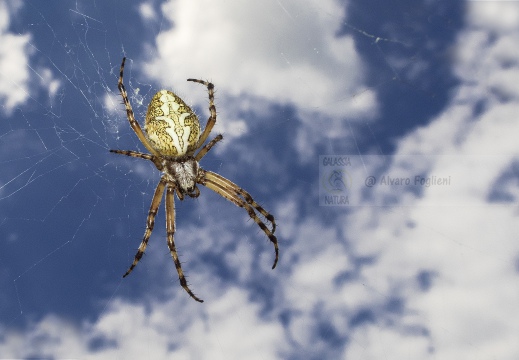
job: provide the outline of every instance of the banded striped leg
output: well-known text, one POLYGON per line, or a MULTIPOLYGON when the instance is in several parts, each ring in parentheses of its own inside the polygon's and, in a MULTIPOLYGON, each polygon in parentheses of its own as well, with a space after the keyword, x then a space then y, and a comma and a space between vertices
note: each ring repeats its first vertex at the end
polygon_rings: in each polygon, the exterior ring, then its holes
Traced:
POLYGON ((186 80, 188 81, 196 82, 206 86, 208 91, 209 101, 209 105, 210 115, 207 122, 203 132, 200 138, 196 147, 198 149, 205 142, 209 135, 212 129, 216 122, 217 115, 216 110, 214 103, 214 85, 211 83, 203 80, 193 79, 191 78, 186 80))
POLYGON ((188 294, 195 300, 202 303, 203 301, 194 294, 189 288, 181 267, 174 241, 175 223, 175 215, 174 196, 175 188, 168 184, 166 195, 166 225, 168 246, 170 250, 172 256, 178 273, 179 279, 181 285, 188 294))
POLYGON ((272 269, 276 268, 279 256, 278 242, 276 236, 273 234, 275 230, 275 222, 274 217, 253 200, 251 196, 244 190, 229 180, 213 172, 200 169, 204 176, 200 179, 199 183, 207 187, 242 208, 246 209, 250 217, 254 220, 267 236, 273 244, 275 249, 275 260, 272 269), (272 230, 268 229, 264 222, 258 217, 254 209, 263 215, 272 225, 272 230))
POLYGON ((125 62, 126 58, 124 56, 120 69, 120 76, 118 82, 118 88, 120 92, 126 109, 128 121, 129 121, 130 125, 142 143, 153 155, 158 156, 160 155, 151 145, 145 136, 140 126, 136 120, 130 103, 123 82, 123 75, 125 62))
POLYGON ((110 152, 124 155, 137 158, 140 158, 152 161, 154 163, 158 170, 162 171, 163 167, 162 162, 161 164, 160 158, 157 157, 152 155, 133 151, 127 150, 110 150, 110 152))
POLYGON ((151 204, 148 216, 147 221, 145 233, 142 241, 135 256, 134 260, 132 264, 128 270, 123 276, 123 278, 129 275, 134 268, 142 257, 145 251, 150 237, 154 227, 155 217, 158 211, 158 207, 159 207, 166 184, 164 176, 160 181, 156 188, 151 204))
POLYGON ((215 144, 223 139, 223 136, 220 134, 208 143, 196 154, 195 159, 196 161, 200 161, 215 144))
POLYGON ((138 152, 127 150, 109 150, 110 152, 124 155, 132 157, 140 158, 148 160, 153 161, 155 157, 152 155, 138 152))

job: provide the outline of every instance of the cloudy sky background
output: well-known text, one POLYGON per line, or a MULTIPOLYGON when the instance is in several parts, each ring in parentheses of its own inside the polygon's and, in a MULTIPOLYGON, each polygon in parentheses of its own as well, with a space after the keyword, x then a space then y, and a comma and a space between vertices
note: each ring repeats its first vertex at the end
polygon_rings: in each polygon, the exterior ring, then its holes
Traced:
POLYGON ((95 2, 34 3, 11 0, 0 4, 0 356, 13 358, 298 359, 518 359, 519 353, 519 248, 519 142, 519 2, 515 1, 222 1, 95 2), (278 267, 272 271, 273 246, 245 212, 203 187, 199 199, 177 202, 176 243, 192 290, 206 302, 197 304, 182 289, 166 245, 164 210, 161 206, 146 255, 129 277, 122 279, 142 238, 149 204, 160 175, 151 163, 108 153, 108 149, 144 149, 128 124, 116 85, 122 56, 128 56, 124 80, 137 118, 142 122, 149 100, 158 89, 172 89, 194 107, 204 123, 208 115, 207 90, 186 78, 210 79, 215 84, 218 121, 213 131, 225 137, 203 160, 201 165, 238 183, 276 217, 281 252, 278 267), (320 155, 343 155, 351 157, 349 196, 355 203, 349 206, 319 206, 320 155), (369 175, 403 177, 451 176, 452 185, 434 187, 364 186, 369 175))

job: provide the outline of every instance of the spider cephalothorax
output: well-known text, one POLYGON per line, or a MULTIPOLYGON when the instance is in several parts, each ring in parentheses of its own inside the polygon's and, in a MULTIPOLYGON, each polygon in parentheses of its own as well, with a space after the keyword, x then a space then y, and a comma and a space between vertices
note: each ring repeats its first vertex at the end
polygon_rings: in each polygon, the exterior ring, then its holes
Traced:
POLYGON ((215 144, 223 138, 220 134, 204 145, 216 121, 216 111, 214 103, 214 85, 206 81, 194 79, 187 79, 207 86, 209 96, 209 109, 211 114, 202 134, 198 117, 183 100, 171 91, 163 90, 156 93, 149 104, 144 126, 145 134, 136 120, 123 83, 123 75, 125 59, 123 57, 118 85, 125 106, 130 125, 150 154, 124 150, 110 150, 111 152, 144 159, 152 161, 162 175, 153 197, 146 224, 145 234, 132 264, 123 277, 128 276, 142 257, 154 227, 154 220, 163 195, 166 190, 166 225, 168 245, 178 273, 180 284, 193 299, 202 302, 189 288, 181 267, 174 242, 175 222, 174 193, 176 192, 178 198, 183 201, 185 195, 196 198, 201 194, 197 184, 207 187, 240 207, 244 208, 272 242, 275 250, 275 258, 272 270, 276 266, 279 255, 278 242, 274 234, 276 227, 274 217, 253 200, 250 194, 229 180, 213 172, 204 170, 199 166, 199 162, 215 144), (271 224, 270 230, 258 216, 258 213, 271 224))
POLYGON ((163 172, 170 182, 176 183, 177 187, 177 195, 181 200, 184 193, 192 197, 198 197, 200 193, 196 185, 197 180, 200 168, 198 162, 191 156, 185 156, 175 160, 166 161, 163 172))

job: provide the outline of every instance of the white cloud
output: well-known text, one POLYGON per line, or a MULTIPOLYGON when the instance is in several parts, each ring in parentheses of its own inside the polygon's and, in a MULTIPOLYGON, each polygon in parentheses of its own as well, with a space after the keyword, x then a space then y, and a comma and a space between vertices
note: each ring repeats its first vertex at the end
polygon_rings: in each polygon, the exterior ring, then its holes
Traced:
POLYGON ((501 33, 504 31, 517 31, 519 27, 519 13, 516 0, 507 1, 505 0, 493 1, 485 0, 477 3, 468 5, 468 14, 472 27, 476 29, 480 28, 486 31, 497 31, 501 33))
POLYGON ((376 326, 370 325, 360 329, 355 334, 350 346, 347 350, 344 359, 359 359, 368 360, 391 359, 426 359, 431 357, 427 348, 427 342, 423 337, 415 336, 409 336, 409 334, 399 332, 394 329, 383 326, 376 326), (405 344, 405 346, 398 346, 401 344, 405 344))
MULTIPOLYGON (((297 258, 284 287, 290 309, 296 312, 286 331, 289 337, 302 346, 315 341, 315 332, 321 321, 331 321, 336 332, 352 340, 344 352, 350 356, 377 359, 383 356, 391 358, 428 358, 432 352, 437 358, 452 359, 476 357, 482 354, 486 357, 515 358, 518 354, 513 339, 519 337, 519 328, 508 319, 519 317, 517 309, 516 265, 519 247, 515 240, 519 230, 516 207, 491 205, 488 200, 496 181, 519 155, 517 143, 519 103, 517 86, 519 55, 515 44, 519 41, 515 18, 519 3, 495 10, 486 3, 469 3, 468 27, 458 36, 454 70, 461 81, 445 111, 427 125, 417 129, 398 142, 393 170, 414 172, 465 174, 462 178, 471 180, 462 188, 429 189, 420 195, 398 194, 397 202, 401 207, 383 208, 373 207, 359 208, 344 218, 344 231, 351 242, 347 248, 336 231, 310 221, 284 236, 299 240, 283 254, 284 259, 297 258), (373 320, 356 326, 348 326, 348 320, 364 308, 375 313, 373 320), (412 168, 403 168, 397 158, 411 154, 431 155, 430 162, 406 164, 412 168), (350 256, 372 257, 372 263, 361 265, 357 276, 350 256), (423 271, 431 274, 431 285, 426 291, 420 287, 418 277, 423 271), (358 277, 355 282, 337 285, 336 280, 344 271, 358 277), (387 310, 388 302, 398 298, 404 305, 395 314, 387 310), (465 206, 431 206, 446 199, 465 206), (478 155, 494 155, 491 162, 478 160, 478 155), (322 307, 321 317, 314 312, 322 307)), ((262 27, 247 10, 236 4, 228 9, 204 4, 198 28, 184 25, 185 19, 191 19, 196 9, 180 3, 169 3, 168 12, 176 27, 158 37, 157 45, 160 56, 148 69, 149 73, 168 82, 182 81, 181 77, 204 69, 221 89, 232 94, 247 93, 274 101, 295 104, 306 126, 298 136, 301 149, 319 141, 311 141, 323 119, 312 122, 316 117, 347 113, 353 106, 353 94, 361 88, 362 75, 349 77, 349 73, 362 74, 362 67, 347 37, 338 39, 331 35, 335 25, 323 26, 324 17, 309 21, 308 14, 322 14, 295 6, 275 11, 279 3, 261 4, 273 15, 269 27, 262 27), (328 108, 322 106, 337 94, 345 95, 347 102, 328 108), (257 33, 272 34, 273 42, 255 43, 257 33), (319 54, 308 50, 314 38, 320 46, 319 54), (350 61, 340 63, 346 56, 335 51, 337 47, 347 50, 350 61), (166 69, 166 63, 174 70, 159 73, 157 69, 166 69), (309 27, 304 29, 297 27, 303 23, 309 27)), ((373 97, 369 97, 351 116, 357 116, 374 104, 373 97)), ((263 9, 251 7, 257 18, 263 9)))
MULTIPOLYGON (((0 104, 6 114, 10 114, 18 106, 25 103, 29 97, 34 96, 33 92, 30 87, 31 75, 29 61, 29 57, 31 54, 31 49, 29 46, 32 36, 28 33, 20 35, 9 32, 10 18, 15 15, 22 5, 22 1, 14 1, 8 4, 4 2, 0 2, 0 42, 3 46, 0 46, 0 104)), ((53 79, 52 72, 47 68, 42 68, 37 71, 33 70, 38 79, 41 86, 46 89, 51 99, 55 96, 60 86, 60 81, 53 79)))
POLYGON ((245 292, 237 289, 230 289, 217 301, 201 305, 193 301, 183 294, 182 298, 161 303, 153 302, 149 306, 129 304, 115 299, 95 323, 85 323, 79 328, 64 320, 51 315, 32 325, 30 329, 23 334, 12 330, 5 330, 0 341, 0 352, 4 357, 51 356, 61 358, 84 358, 107 359, 119 358, 180 359, 276 359, 276 353, 285 347, 282 340, 282 327, 278 324, 261 318, 259 306, 253 304, 249 301, 245 292))
POLYGON ((29 95, 28 85, 29 74, 27 52, 27 45, 31 38, 29 34, 19 35, 15 35, 8 32, 10 20, 10 13, 6 3, 2 2, 0 5, 0 42, 3 46, 0 46, 0 102, 3 103, 4 111, 8 114, 12 112, 15 107, 25 102, 29 95))
POLYGON ((519 337, 519 328, 512 319, 518 318, 517 259, 519 255, 517 205, 504 203, 499 205, 489 203, 488 196, 494 189, 496 182, 519 157, 518 134, 519 98, 515 79, 519 76, 519 56, 516 45, 519 32, 511 23, 519 11, 519 2, 494 12, 488 3, 472 2, 469 6, 468 26, 458 37, 455 71, 462 81, 450 102, 450 106, 428 125, 418 129, 400 141, 395 156, 414 154, 430 155, 431 162, 415 164, 408 171, 461 174, 467 181, 462 191, 454 187, 427 190, 420 197, 400 198, 399 206, 381 209, 375 207, 365 208, 353 214, 345 229, 354 243, 353 253, 376 256, 377 261, 363 268, 361 275, 364 283, 373 288, 375 297, 364 299, 375 305, 393 295, 405 300, 404 314, 389 328, 385 323, 385 312, 375 325, 369 323, 351 331, 355 341, 347 351, 349 357, 376 359, 383 355, 389 358, 430 358, 429 349, 435 358, 448 359, 473 358, 516 358, 519 354, 515 339, 519 337), (416 279, 421 270, 433 273, 432 286, 426 292, 417 288, 416 279), (419 314, 412 318, 411 326, 427 331, 419 336, 402 333, 403 323, 409 314, 419 314), (461 206, 428 206, 438 196, 455 202, 461 206), (498 13, 505 17, 501 25, 498 13))
POLYGON ((180 96, 204 104, 208 103, 206 93, 198 86, 184 82, 188 78, 207 78, 215 84, 217 110, 229 128, 223 129, 218 121, 216 131, 222 131, 231 128, 242 128, 243 120, 234 118, 242 110, 252 108, 256 114, 262 114, 274 104, 294 106, 298 120, 304 124, 293 130, 298 141, 294 143, 300 155, 299 160, 305 163, 313 154, 314 146, 324 139, 347 138, 351 136, 346 120, 355 122, 373 119, 378 113, 378 103, 375 91, 364 84, 365 77, 363 64, 354 45, 353 37, 347 34, 337 35, 343 25, 346 5, 333 0, 324 1, 310 0, 302 1, 272 0, 256 2, 202 0, 195 2, 183 0, 163 3, 162 12, 172 25, 170 29, 161 31, 149 53, 153 54, 145 66, 147 76, 154 78, 166 88, 173 88, 180 96))
MULTIPOLYGON (((36 345, 55 357, 136 358, 276 358, 291 346, 315 347, 319 324, 326 322, 344 339, 344 358, 378 359, 383 358, 410 359, 517 358, 519 328, 513 320, 519 318, 517 276, 519 222, 516 203, 489 204, 488 198, 498 179, 518 156, 517 135, 519 131, 517 86, 519 57, 513 8, 508 8, 502 25, 485 3, 471 2, 465 30, 461 32, 456 43, 455 72, 461 81, 444 112, 397 142, 393 171, 469 173, 471 180, 460 192, 458 187, 426 190, 421 194, 396 194, 397 206, 387 207, 363 206, 336 216, 338 223, 321 221, 314 208, 299 208, 300 201, 279 202, 276 210, 282 253, 275 279, 277 307, 264 315, 245 290, 223 287, 214 281, 204 281, 201 270, 186 269, 192 276, 194 290, 207 300, 203 306, 192 301, 175 282, 171 301, 134 305, 116 299, 96 321, 79 328, 50 316, 35 324, 26 335, 7 330, 0 344, 2 356, 29 356, 36 345), (428 162, 411 162, 406 169, 398 159, 409 154, 433 155, 428 162), (373 312, 373 317, 360 324, 349 323, 356 314, 365 309, 373 312), (429 206, 439 199, 453 199, 472 206, 429 206), (423 271, 431 273, 430 287, 422 289, 417 278, 423 271), (294 313, 285 329, 277 316, 282 310, 294 313), (40 336, 61 340, 39 344, 25 341, 40 336), (100 338, 109 345, 90 350, 89 343, 100 338), (402 301, 401 309, 388 310, 388 303, 394 299, 402 301), (477 155, 494 155, 493 162, 480 161, 477 155), (210 302, 202 292, 216 294, 210 302), (356 258, 370 259, 356 265, 356 258)), ((313 113, 334 119, 358 106, 350 115, 368 114, 376 96, 369 95, 359 104, 351 96, 362 88, 362 69, 349 38, 334 38, 335 18, 326 14, 339 12, 334 2, 322 3, 329 11, 285 2, 254 3, 249 7, 236 2, 224 7, 208 2, 189 3, 182 1, 166 3, 163 9, 175 26, 158 37, 157 56, 146 69, 164 84, 178 84, 189 77, 207 73, 221 90, 232 95, 246 93, 273 102, 286 102, 298 107, 306 133, 300 135, 300 148, 314 143, 303 140, 320 129, 310 126, 313 113), (271 34, 272 42, 263 41, 265 33, 271 34), (274 14, 266 27, 266 14, 274 14), (196 26, 186 20, 198 19, 196 26)), ((220 212, 209 206, 212 198, 198 198, 201 219, 214 212, 203 226, 179 226, 178 239, 194 234, 205 240, 196 245, 198 251, 226 252, 226 263, 237 272, 237 280, 243 282, 254 275, 251 264, 258 255, 245 241, 228 252, 234 242, 235 228, 220 231, 218 217, 234 217, 242 210, 220 212)), ((147 266, 152 271, 172 262, 159 240, 147 266)), ((207 95, 194 85, 177 85, 205 100, 207 95)), ((266 240, 261 262, 271 264, 272 250, 266 240)), ((317 346, 325 353, 327 339, 323 336, 317 346)), ((106 97, 106 105, 118 101, 106 97)), ((295 199, 295 194, 286 194, 284 198, 295 199)), ((243 210, 237 222, 247 217, 243 210)), ((233 207, 222 199, 222 207, 233 207)), ((382 190, 376 196, 388 196, 382 190)))
POLYGON ((141 15, 145 20, 149 22, 154 21, 157 17, 157 15, 151 3, 141 3, 139 7, 139 11, 141 15))
POLYGON ((363 87, 363 67, 356 53, 351 36, 335 36, 343 20, 344 6, 334 1, 307 1, 303 2, 285 1, 243 2, 239 1, 217 2, 208 0, 194 2, 184 1, 166 2, 161 9, 173 25, 172 29, 159 33, 156 42, 156 55, 146 67, 147 73, 166 86, 173 84, 192 93, 199 90, 183 83, 187 77, 210 77, 222 94, 235 95, 246 94, 266 99, 272 102, 292 104, 301 112, 320 112, 334 116, 354 118, 370 116, 376 113, 376 103, 374 94, 363 87))

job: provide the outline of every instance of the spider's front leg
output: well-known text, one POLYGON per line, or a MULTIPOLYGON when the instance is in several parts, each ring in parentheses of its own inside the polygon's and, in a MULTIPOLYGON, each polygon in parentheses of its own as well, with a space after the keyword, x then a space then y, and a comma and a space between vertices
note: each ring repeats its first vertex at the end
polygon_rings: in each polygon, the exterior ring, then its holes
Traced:
POLYGON ((126 57, 123 57, 120 69, 120 74, 118 84, 118 88, 122 97, 126 110, 129 123, 132 128, 144 146, 150 151, 152 155, 156 156, 160 156, 159 152, 153 148, 147 138, 144 134, 139 124, 136 120, 124 85, 123 78, 124 69, 126 57))
POLYGON ((197 297, 189 288, 180 263, 174 241, 175 223, 175 218, 174 195, 175 189, 172 185, 168 184, 167 188, 166 197, 166 225, 168 246, 169 248, 175 264, 179 278, 180 284, 189 295, 195 300, 202 303, 204 301, 197 297))
POLYGON ((214 102, 214 85, 207 81, 196 79, 191 78, 186 80, 195 82, 203 85, 207 87, 209 100, 209 107, 210 115, 207 122, 203 132, 200 137, 198 143, 196 147, 197 148, 201 147, 208 137, 212 129, 216 122, 217 113, 216 108, 214 102))
POLYGON ((212 140, 208 143, 195 155, 195 159, 196 161, 200 161, 208 152, 215 144, 223 139, 223 135, 221 134, 219 134, 212 140))
POLYGON ((139 158, 152 161, 159 171, 162 171, 164 166, 163 165, 161 161, 160 157, 159 157, 152 155, 138 152, 129 150, 115 150, 111 149, 113 150, 108 150, 112 153, 120 154, 132 157, 139 158))

